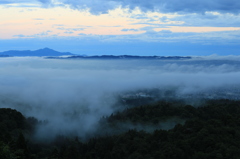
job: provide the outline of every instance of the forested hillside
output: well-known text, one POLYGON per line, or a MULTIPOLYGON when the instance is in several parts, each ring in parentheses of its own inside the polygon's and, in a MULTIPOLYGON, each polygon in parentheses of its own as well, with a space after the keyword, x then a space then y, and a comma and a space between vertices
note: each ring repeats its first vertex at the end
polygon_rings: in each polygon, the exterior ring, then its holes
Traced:
POLYGON ((32 137, 37 126, 44 123, 38 120, 33 117, 27 118, 15 110, 2 108, 0 111, 0 158, 7 159, 83 159, 87 158, 92 159, 108 159, 112 158, 117 159, 129 158, 140 159, 168 159, 172 158, 181 159, 193 159, 222 158, 230 159, 239 158, 240 154, 239 148, 240 142, 240 120, 239 116, 240 110, 240 101, 220 100, 210 100, 204 102, 201 106, 197 107, 186 105, 182 102, 176 101, 171 102, 161 101, 151 104, 134 107, 129 108, 106 117, 102 117, 99 122, 98 132, 94 134, 91 138, 83 139, 76 136, 64 136, 60 134, 53 140, 47 143, 36 141, 32 137), (174 120, 174 125, 170 128, 161 127, 162 123, 167 123, 174 120), (150 132, 147 126, 152 127, 150 132), (145 125, 138 129, 139 125, 145 125))

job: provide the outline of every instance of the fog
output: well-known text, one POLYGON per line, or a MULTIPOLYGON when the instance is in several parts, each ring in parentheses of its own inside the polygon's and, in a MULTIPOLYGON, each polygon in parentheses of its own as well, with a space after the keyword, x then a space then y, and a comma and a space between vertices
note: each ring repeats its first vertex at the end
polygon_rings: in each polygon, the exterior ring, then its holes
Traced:
POLYGON ((232 88, 236 91, 240 90, 240 68, 239 57, 223 57, 211 56, 209 57, 196 57, 190 60, 83 60, 77 59, 73 60, 61 59, 47 59, 36 57, 22 57, 0 58, 0 107, 14 108, 22 113, 27 117, 33 116, 40 120, 46 120, 47 124, 38 127, 36 134, 37 137, 45 136, 52 137, 57 134, 61 134, 65 135, 71 133, 84 137, 90 133, 95 131, 101 117, 109 115, 120 108, 116 106, 119 95, 123 95, 127 92, 143 89, 155 89, 164 90, 168 88, 177 88, 177 92, 181 95, 190 94, 217 89, 224 90, 226 89, 231 90, 232 88))

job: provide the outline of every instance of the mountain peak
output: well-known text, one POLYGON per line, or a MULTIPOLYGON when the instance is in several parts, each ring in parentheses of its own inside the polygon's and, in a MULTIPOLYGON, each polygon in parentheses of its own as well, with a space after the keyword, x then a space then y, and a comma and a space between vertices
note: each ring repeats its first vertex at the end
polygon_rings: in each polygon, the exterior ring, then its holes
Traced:
POLYGON ((58 52, 58 51, 51 49, 47 47, 33 51, 34 52, 58 52))
POLYGON ((42 48, 34 51, 57 51, 50 48, 46 47, 44 48, 42 48))
POLYGON ((44 48, 39 50, 54 50, 47 47, 44 48))

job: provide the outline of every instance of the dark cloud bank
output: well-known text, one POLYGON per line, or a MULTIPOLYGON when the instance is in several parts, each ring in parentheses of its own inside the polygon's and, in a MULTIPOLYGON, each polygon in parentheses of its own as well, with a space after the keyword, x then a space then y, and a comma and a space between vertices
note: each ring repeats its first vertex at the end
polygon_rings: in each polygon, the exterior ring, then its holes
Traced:
POLYGON ((210 0, 212 1, 206 0, 199 1, 193 0, 184 0, 186 1, 178 0, 153 0, 143 1, 137 0, 139 1, 133 0, 90 0, 92 1, 84 0, 59 0, 55 1, 47 0, 35 0, 37 1, 23 0, 16 1, 8 0, 0 1, 0 4, 25 3, 33 3, 38 1, 45 7, 51 7, 55 5, 68 5, 75 9, 89 9, 93 13, 99 14, 100 13, 105 13, 111 10, 119 7, 128 8, 132 9, 139 8, 144 11, 157 11, 171 13, 179 12, 186 13, 203 13, 211 11, 225 13, 229 13, 238 14, 240 10, 240 2, 237 0, 210 0))
POLYGON ((23 0, 16 1, 8 0, 0 1, 0 4, 25 3, 31 3, 38 2, 44 5, 42 7, 52 7, 56 5, 68 5, 75 9, 89 9, 93 13, 97 14, 102 13, 106 13, 110 10, 120 7, 134 9, 139 8, 143 11, 156 11, 168 13, 197 13, 214 12, 228 13, 239 14, 240 10, 240 1, 236 0, 210 0, 212 1, 206 0, 199 1, 193 0, 184 0, 186 1, 178 0, 150 0, 146 1, 126 0, 94 0, 90 1, 86 0, 59 0, 55 1, 47 0, 35 0, 37 1, 23 0))
MULTIPOLYGON (((209 11, 213 11, 225 13, 229 13, 238 14, 240 10, 240 2, 237 0, 210 0, 212 1, 204 0, 200 1, 192 0, 184 0, 186 1, 178 0, 150 0, 146 1, 126 0, 97 0, 89 1, 83 0, 79 1, 73 0, 59 0, 59 2, 70 5, 72 8, 79 9, 89 8, 92 13, 105 13, 109 10, 115 9, 116 8, 120 6, 126 8, 135 9, 136 7, 139 8, 144 11, 157 11, 171 13, 179 12, 186 13, 204 13, 209 11)), ((52 3, 48 0, 38 0, 41 2, 45 4, 50 4, 52 3)))
MULTIPOLYGON (((107 116, 120 108, 115 106, 119 96, 126 95, 126 92, 147 89, 156 89, 164 91, 166 89, 177 89, 178 96, 187 96, 204 92, 209 92, 209 90, 233 90, 238 91, 240 88, 240 63, 239 65, 240 58, 236 56, 220 58, 216 56, 211 56, 204 59, 195 58, 191 60, 183 61, 145 60, 63 60, 23 57, 25 58, 0 58, 0 84, 1 88, 0 93, 0 107, 10 107, 18 110, 28 117, 33 116, 40 120, 47 120, 49 123, 39 128, 37 134, 49 136, 59 134, 63 134, 74 133, 82 137, 96 130, 99 119, 103 116, 107 116)), ((227 92, 235 94, 235 92, 227 92)))

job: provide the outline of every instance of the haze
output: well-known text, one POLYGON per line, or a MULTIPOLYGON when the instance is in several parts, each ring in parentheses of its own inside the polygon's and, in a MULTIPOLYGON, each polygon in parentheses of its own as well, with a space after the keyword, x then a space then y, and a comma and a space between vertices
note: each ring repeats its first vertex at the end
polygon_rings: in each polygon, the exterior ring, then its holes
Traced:
POLYGON ((206 91, 219 88, 223 89, 228 88, 240 89, 240 66, 239 62, 240 58, 236 56, 221 57, 215 56, 207 57, 196 57, 191 60, 180 60, 176 61, 172 60, 82 60, 49 59, 28 57, 22 57, 0 58, 0 84, 1 88, 0 93, 0 107, 6 107, 13 108, 18 110, 28 117, 33 116, 40 120, 47 120, 48 124, 38 130, 38 134, 53 136, 57 134, 62 134, 75 133, 82 137, 95 130, 99 120, 102 116, 107 116, 119 109, 115 107, 118 95, 123 95, 129 91, 136 91, 142 89, 156 89, 163 90, 167 88, 178 88, 178 93, 182 95, 187 94, 193 94, 202 91, 206 91))

